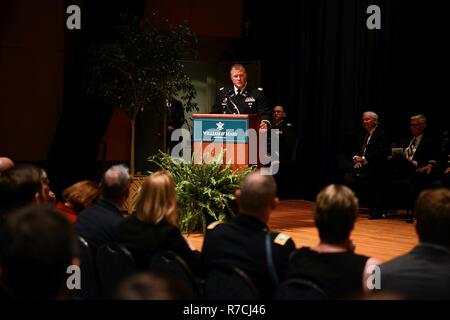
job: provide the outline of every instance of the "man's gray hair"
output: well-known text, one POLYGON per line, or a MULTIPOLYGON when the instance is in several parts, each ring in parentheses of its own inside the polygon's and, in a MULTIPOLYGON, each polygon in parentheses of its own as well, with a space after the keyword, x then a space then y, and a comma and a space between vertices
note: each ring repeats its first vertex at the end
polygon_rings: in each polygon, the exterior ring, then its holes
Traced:
POLYGON ((260 171, 255 171, 248 174, 240 184, 240 203, 241 209, 247 213, 258 213, 264 210, 270 206, 273 200, 276 196, 276 192, 277 188, 276 183, 272 175, 261 175, 260 171))
POLYGON ((101 189, 102 197, 106 199, 114 202, 120 199, 125 196, 128 191, 131 179, 130 175, 129 170, 125 165, 119 164, 121 165, 115 165, 108 169, 105 173, 102 179, 101 184, 101 189))
POLYGON ((419 119, 421 122, 426 123, 427 123, 427 119, 424 115, 420 114, 416 114, 418 115, 415 115, 410 118, 411 120, 415 119, 419 119))
POLYGON ((368 115, 374 119, 378 121, 379 117, 378 116, 375 112, 371 111, 367 111, 363 113, 363 116, 367 114, 368 115))

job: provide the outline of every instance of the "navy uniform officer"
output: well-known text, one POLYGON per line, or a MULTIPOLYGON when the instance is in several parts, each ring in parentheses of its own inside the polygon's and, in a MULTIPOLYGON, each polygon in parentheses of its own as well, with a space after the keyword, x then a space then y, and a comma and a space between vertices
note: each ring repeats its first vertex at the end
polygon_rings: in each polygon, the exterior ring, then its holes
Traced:
POLYGON ((247 73, 245 67, 240 64, 234 64, 230 70, 230 77, 233 84, 232 86, 220 88, 217 98, 212 110, 212 113, 221 114, 250 114, 257 113, 261 121, 260 125, 260 129, 269 129, 270 124, 271 110, 268 101, 263 92, 263 88, 253 88, 247 84, 247 73))
POLYGON ((203 264, 206 270, 219 263, 227 263, 237 266, 246 272, 259 290, 263 298, 271 298, 276 280, 283 281, 290 254, 295 250, 295 243, 288 235, 274 231, 270 231, 267 224, 271 213, 278 203, 276 195, 276 183, 271 175, 262 175, 257 171, 247 175, 236 192, 236 198, 239 205, 240 213, 227 223, 216 222, 209 225, 205 234, 202 252, 203 264), (267 257, 271 257, 270 262, 267 257))

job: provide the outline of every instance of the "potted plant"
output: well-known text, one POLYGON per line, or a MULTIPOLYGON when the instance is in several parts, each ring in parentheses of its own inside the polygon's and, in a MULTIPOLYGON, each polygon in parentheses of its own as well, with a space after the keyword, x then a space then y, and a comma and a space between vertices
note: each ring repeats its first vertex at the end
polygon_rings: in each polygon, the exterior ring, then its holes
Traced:
POLYGON ((197 105, 193 101, 196 95, 195 89, 183 66, 182 59, 191 58, 195 51, 196 37, 187 25, 169 26, 164 32, 147 21, 134 17, 127 17, 124 24, 118 28, 117 36, 109 41, 98 44, 89 48, 85 54, 86 65, 84 75, 85 90, 87 94, 101 98, 106 102, 123 109, 127 113, 131 128, 130 166, 131 176, 135 175, 135 133, 136 119, 139 113, 145 109, 161 110, 166 100, 178 96, 182 101, 186 111, 197 110, 197 105))
POLYGON ((160 152, 148 159, 158 165, 161 169, 171 173, 176 184, 177 202, 177 206, 180 212, 180 229, 184 232, 204 232, 208 223, 215 221, 222 221, 233 216, 235 213, 233 209, 233 203, 235 199, 235 191, 239 186, 241 181, 247 174, 255 169, 255 167, 249 167, 238 170, 232 170, 230 165, 224 165, 218 160, 223 158, 223 154, 216 155, 210 164, 200 164, 186 163, 182 159, 174 158, 164 152, 160 152))

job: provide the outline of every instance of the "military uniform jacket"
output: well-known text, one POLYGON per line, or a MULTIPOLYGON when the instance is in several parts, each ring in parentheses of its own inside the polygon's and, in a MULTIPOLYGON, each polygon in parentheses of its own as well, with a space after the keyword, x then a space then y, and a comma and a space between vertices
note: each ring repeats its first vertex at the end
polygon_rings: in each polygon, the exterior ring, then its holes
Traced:
POLYGON ((247 85, 241 94, 237 96, 234 90, 234 86, 222 87, 219 91, 211 113, 220 114, 258 114, 261 120, 270 121, 271 113, 271 109, 268 101, 263 92, 262 88, 255 89, 248 85, 247 85))
MULTIPOLYGON (((261 221, 253 217, 244 214, 240 214, 227 223, 213 224, 209 226, 205 234, 202 252, 204 268, 207 270, 217 263, 229 263, 241 268, 248 274, 255 284, 264 298, 270 298, 273 292, 273 288, 267 262, 265 246, 265 238, 267 233, 270 232, 267 226, 261 221)), ((282 233, 276 232, 271 232, 272 253, 274 266, 280 281, 284 279, 290 254, 295 250, 295 245, 292 239, 282 233)))
POLYGON ((291 123, 287 123, 284 119, 277 124, 272 124, 272 129, 277 129, 279 130, 278 134, 279 138, 279 158, 280 162, 284 164, 292 162, 292 158, 296 140, 295 130, 291 123))

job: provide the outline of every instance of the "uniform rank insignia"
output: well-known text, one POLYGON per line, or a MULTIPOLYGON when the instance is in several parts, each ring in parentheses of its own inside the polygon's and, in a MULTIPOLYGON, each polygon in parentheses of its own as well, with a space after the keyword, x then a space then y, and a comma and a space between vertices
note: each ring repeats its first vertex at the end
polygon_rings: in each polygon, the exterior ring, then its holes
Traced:
POLYGON ((245 100, 245 102, 255 102, 255 98, 253 97, 247 97, 245 100))
POLYGON ((260 87, 256 90, 263 91, 263 88, 260 87))
POLYGON ((216 226, 224 222, 221 221, 216 221, 212 223, 207 226, 207 229, 210 230, 214 229, 216 226))
POLYGON ((218 90, 221 91, 225 88, 223 87, 222 87, 218 90))
POLYGON ((287 235, 282 233, 280 233, 275 237, 274 242, 275 243, 281 245, 285 245, 285 243, 291 238, 287 235))

